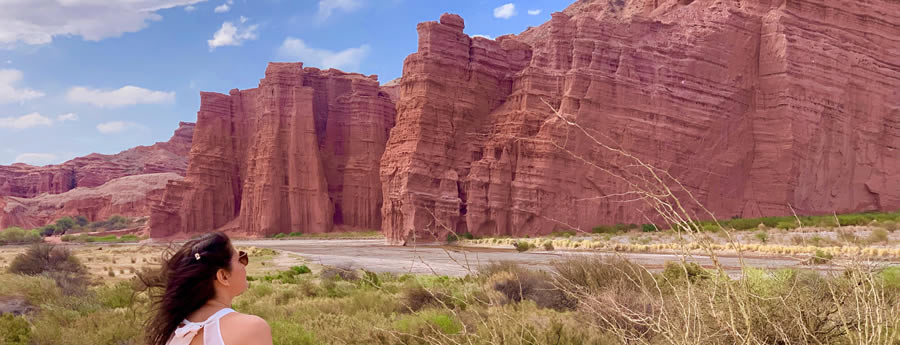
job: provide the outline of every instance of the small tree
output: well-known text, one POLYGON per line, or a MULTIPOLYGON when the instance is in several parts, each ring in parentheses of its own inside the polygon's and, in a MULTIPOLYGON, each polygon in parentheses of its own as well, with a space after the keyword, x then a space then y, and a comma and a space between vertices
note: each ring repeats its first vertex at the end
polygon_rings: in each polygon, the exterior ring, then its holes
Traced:
POLYGON ((77 216, 76 216, 74 220, 78 227, 83 227, 89 224, 89 220, 85 217, 81 215, 77 216))
POLYGON ((40 228, 40 230, 41 236, 45 237, 54 235, 57 229, 55 225, 54 224, 50 224, 40 228))
POLYGON ((65 247, 39 243, 31 246, 23 253, 14 258, 8 269, 10 273, 28 275, 46 275, 54 280, 65 294, 77 294, 85 291, 88 281, 88 272, 86 267, 65 247))
POLYGON ((60 219, 56 221, 56 228, 63 232, 64 233, 71 229, 75 227, 76 224, 74 219, 71 217, 66 217, 60 218, 60 219))

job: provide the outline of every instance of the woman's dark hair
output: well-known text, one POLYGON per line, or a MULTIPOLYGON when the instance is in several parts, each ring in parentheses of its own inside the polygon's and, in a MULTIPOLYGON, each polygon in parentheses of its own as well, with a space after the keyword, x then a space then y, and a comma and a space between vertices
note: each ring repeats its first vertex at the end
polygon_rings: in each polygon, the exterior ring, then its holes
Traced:
POLYGON ((219 269, 231 270, 231 260, 234 252, 229 237, 221 232, 212 232, 187 242, 163 261, 157 279, 141 277, 142 282, 152 291, 158 292, 152 295, 155 315, 147 321, 146 330, 147 343, 151 345, 165 345, 180 323, 191 313, 198 309, 215 296, 214 281, 219 269))

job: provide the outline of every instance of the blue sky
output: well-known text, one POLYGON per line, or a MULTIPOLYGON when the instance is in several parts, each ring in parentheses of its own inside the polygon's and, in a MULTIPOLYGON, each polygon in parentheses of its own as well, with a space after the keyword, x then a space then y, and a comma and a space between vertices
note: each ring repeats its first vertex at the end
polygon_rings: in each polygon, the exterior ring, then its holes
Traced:
POLYGON ((443 12, 458 13, 466 20, 466 34, 494 37, 519 32, 549 20, 551 13, 565 8, 571 0, 526 0, 520 1, 452 0, 0 0, 0 165, 19 161, 37 165, 57 163, 94 152, 111 154, 138 145, 167 140, 180 121, 196 121, 200 90, 226 93, 233 88, 255 88, 269 61, 303 61, 305 65, 378 75, 382 84, 400 76, 404 57, 417 49, 416 23, 438 19, 443 12))

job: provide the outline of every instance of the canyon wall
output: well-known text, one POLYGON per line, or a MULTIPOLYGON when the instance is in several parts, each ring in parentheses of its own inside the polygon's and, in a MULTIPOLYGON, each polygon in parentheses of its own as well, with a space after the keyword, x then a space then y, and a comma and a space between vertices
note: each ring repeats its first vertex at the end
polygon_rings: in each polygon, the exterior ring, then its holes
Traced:
MULTIPOLYGON (((397 117, 381 165, 383 231, 389 243, 404 244, 413 240, 441 240, 451 231, 487 236, 545 234, 556 230, 589 229, 602 224, 660 222, 657 213, 639 192, 654 181, 636 162, 652 165, 667 184, 678 184, 676 194, 683 198, 693 198, 719 218, 848 212, 900 209, 900 37, 900 3, 887 1, 765 0, 760 1, 682 0, 581 1, 558 13, 541 26, 493 40, 465 35, 463 18, 452 14, 418 25, 419 49, 404 61, 397 102, 397 117)), ((686 210, 703 218, 710 216, 693 203, 686 210)))

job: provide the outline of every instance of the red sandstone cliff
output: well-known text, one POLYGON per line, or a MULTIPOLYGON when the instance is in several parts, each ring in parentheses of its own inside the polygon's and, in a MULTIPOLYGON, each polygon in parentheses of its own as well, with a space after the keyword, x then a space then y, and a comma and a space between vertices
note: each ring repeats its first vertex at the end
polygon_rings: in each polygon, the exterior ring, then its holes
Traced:
POLYGON ((654 215, 643 202, 629 202, 631 185, 602 171, 620 172, 632 168, 629 161, 588 141, 585 135, 553 120, 550 105, 581 125, 605 144, 623 149, 672 174, 719 218, 790 215, 790 207, 802 214, 900 209, 900 26, 900 3, 891 1, 813 0, 782 1, 658 0, 630 1, 583 0, 552 16, 549 22, 521 33, 490 40, 465 36, 463 20, 454 14, 418 25, 419 50, 405 59, 397 109, 397 124, 393 129, 380 167, 384 199, 382 228, 389 242, 401 245, 414 238, 441 239, 449 229, 483 235, 534 234, 613 223, 646 223, 654 215))
POLYGON ((115 214, 130 217, 149 216, 151 206, 160 203, 167 181, 181 181, 182 177, 174 173, 157 173, 116 178, 96 188, 81 187, 59 194, 45 194, 32 198, 22 198, 6 196, 0 197, 0 229, 15 226, 26 228, 33 228, 43 226, 66 216, 83 216, 91 221, 104 220, 115 214))
POLYGON ((153 209, 150 222, 152 237, 177 236, 223 228, 254 236, 291 232, 317 233, 331 231, 334 225, 374 229, 380 228, 381 189, 378 172, 380 159, 395 115, 394 104, 386 93, 381 91, 376 77, 337 71, 302 67, 302 63, 270 63, 257 89, 231 90, 230 95, 203 93, 186 179, 168 184, 162 203, 153 209))
POLYGON ((61 164, 37 167, 19 163, 8 166, 0 166, 0 196, 10 196, 26 198, 35 197, 43 193, 58 194, 79 187, 98 187, 109 181, 120 177, 143 174, 172 172, 183 176, 187 166, 187 158, 194 129, 194 123, 181 122, 170 140, 166 142, 159 142, 151 146, 139 146, 113 155, 93 154, 76 158, 61 164))

